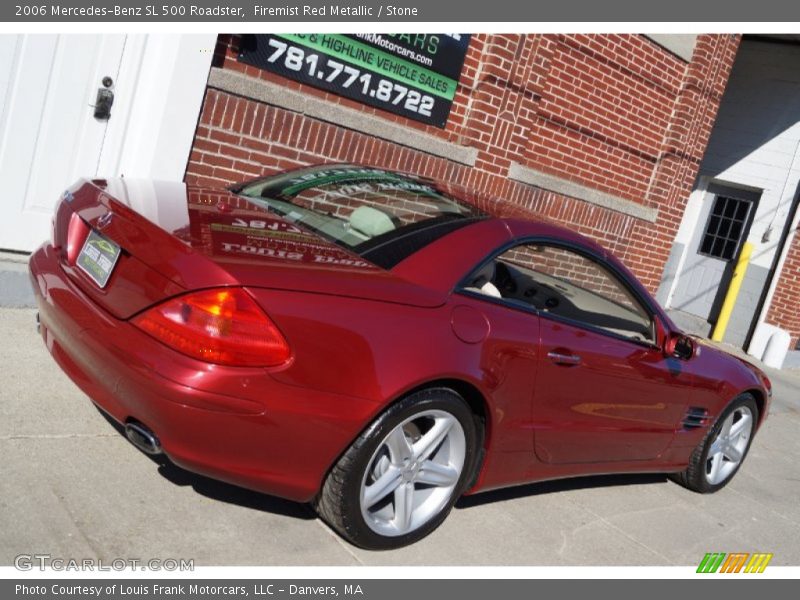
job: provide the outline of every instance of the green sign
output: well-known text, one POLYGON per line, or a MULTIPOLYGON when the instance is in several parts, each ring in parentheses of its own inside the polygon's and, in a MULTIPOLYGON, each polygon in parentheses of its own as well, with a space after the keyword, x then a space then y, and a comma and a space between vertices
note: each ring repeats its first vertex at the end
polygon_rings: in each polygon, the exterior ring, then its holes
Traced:
POLYGON ((469 43, 470 35, 448 34, 356 34, 348 35, 315 33, 311 34, 270 34, 245 36, 239 57, 241 61, 327 91, 394 113, 441 127, 446 124, 469 43))

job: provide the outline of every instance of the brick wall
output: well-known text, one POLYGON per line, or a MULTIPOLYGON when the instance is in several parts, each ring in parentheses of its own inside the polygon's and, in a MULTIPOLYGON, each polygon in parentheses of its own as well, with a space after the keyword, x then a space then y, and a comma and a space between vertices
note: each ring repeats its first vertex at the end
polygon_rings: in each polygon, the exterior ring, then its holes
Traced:
POLYGON ((800 235, 796 232, 790 247, 771 302, 766 321, 789 332, 791 336, 791 348, 800 349, 800 308, 800 235))
POLYGON ((476 165, 469 167, 397 144, 216 89, 208 88, 185 178, 189 183, 223 185, 299 166, 334 161, 366 163, 453 181, 509 200, 592 237, 623 258, 650 290, 655 291, 698 169, 739 42, 738 35, 699 35, 692 61, 687 64, 643 36, 634 35, 473 35, 447 127, 441 129, 411 121, 268 73, 236 61, 239 37, 220 35, 214 65, 284 86, 477 150, 476 165), (508 179, 508 171, 513 162, 629 201, 658 209, 656 223, 508 179))

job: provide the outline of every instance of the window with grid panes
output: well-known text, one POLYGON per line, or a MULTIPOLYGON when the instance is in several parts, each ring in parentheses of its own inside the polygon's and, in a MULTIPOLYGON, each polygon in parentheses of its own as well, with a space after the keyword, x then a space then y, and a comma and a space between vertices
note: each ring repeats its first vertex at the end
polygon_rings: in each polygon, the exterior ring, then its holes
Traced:
POLYGON ((718 194, 715 198, 702 240, 699 253, 723 260, 731 260, 735 257, 743 237, 745 226, 752 203, 749 201, 718 194))

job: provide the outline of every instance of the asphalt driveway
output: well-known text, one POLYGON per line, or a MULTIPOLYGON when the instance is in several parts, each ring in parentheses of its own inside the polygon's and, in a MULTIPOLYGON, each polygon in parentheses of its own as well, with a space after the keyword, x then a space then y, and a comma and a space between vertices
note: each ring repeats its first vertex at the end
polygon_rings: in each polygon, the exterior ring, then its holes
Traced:
POLYGON ((158 464, 129 444, 54 364, 34 328, 35 310, 1 308, 0 319, 0 565, 11 565, 18 554, 46 553, 56 557, 113 559, 192 558, 196 565, 458 565, 481 564, 528 565, 696 565, 706 552, 774 552, 773 565, 800 565, 800 373, 771 371, 775 392, 772 415, 755 440, 749 458, 733 482, 718 495, 705 496, 692 493, 660 476, 596 477, 526 486, 463 499, 442 527, 421 543, 397 551, 378 553, 358 550, 337 537, 306 507, 195 476, 172 466, 158 464))

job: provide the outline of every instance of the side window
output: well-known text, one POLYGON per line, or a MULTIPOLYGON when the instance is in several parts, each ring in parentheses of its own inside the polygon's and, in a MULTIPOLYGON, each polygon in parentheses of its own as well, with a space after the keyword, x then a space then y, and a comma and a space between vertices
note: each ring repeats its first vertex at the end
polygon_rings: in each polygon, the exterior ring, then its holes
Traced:
POLYGON ((467 281, 467 289, 518 304, 524 304, 544 312, 640 341, 655 341, 655 335, 651 316, 618 278, 604 266, 572 250, 550 245, 524 244, 508 250, 472 274, 467 281))

